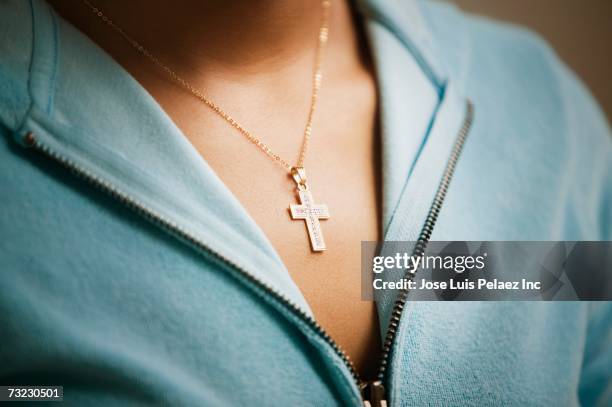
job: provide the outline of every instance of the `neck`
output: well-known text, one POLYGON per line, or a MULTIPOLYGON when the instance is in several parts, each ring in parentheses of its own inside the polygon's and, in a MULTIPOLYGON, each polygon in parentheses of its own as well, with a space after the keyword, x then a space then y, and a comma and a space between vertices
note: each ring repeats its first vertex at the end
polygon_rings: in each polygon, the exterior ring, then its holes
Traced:
MULTIPOLYGON (((177 0, 170 2, 151 2, 147 0, 135 0, 128 2, 116 0, 90 0, 91 4, 98 8, 129 35, 170 66, 179 67, 181 72, 207 72, 226 75, 234 73, 241 75, 274 72, 301 59, 311 59, 316 46, 323 13, 322 0, 236 0, 229 2, 218 0, 177 0)), ((139 58, 127 42, 119 40, 118 34, 109 28, 80 1, 50 0, 58 12, 92 38, 112 55, 121 60, 139 58)), ((355 41, 349 6, 342 0, 334 0, 331 9, 330 20, 335 40, 329 43, 329 54, 333 52, 334 44, 340 44, 344 50, 350 49, 343 40, 355 41)), ((339 57, 347 52, 337 49, 339 57)))

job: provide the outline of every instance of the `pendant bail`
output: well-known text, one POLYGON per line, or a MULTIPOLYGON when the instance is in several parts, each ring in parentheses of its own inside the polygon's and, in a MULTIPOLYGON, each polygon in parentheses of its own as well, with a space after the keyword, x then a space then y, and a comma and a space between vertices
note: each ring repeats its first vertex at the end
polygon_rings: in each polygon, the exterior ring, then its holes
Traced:
POLYGON ((291 167, 290 171, 293 178, 297 185, 298 190, 304 191, 308 189, 306 174, 305 169, 302 167, 291 167))

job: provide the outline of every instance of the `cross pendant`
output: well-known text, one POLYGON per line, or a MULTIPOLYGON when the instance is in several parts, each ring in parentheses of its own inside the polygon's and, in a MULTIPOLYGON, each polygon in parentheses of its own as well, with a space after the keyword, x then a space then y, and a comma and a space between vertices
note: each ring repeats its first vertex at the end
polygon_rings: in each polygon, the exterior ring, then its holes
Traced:
POLYGON ((295 174, 292 168, 292 174, 297 184, 300 204, 290 204, 289 209, 293 220, 305 220, 307 229, 310 240, 312 251, 317 252, 327 250, 323 236, 319 219, 326 219, 330 218, 329 210, 325 204, 315 204, 311 194, 306 183, 305 172, 302 168, 295 168, 295 174))

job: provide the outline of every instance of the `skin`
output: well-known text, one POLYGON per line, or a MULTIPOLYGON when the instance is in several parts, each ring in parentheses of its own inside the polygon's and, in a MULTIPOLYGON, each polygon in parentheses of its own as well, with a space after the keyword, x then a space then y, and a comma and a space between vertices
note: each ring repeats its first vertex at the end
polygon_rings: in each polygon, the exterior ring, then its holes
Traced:
MULTIPOLYGON (((336 0, 332 2, 329 40, 324 63, 324 77, 308 155, 305 164, 315 202, 328 204, 332 218, 321 222, 328 249, 325 253, 311 253, 304 222, 290 220, 288 204, 297 203, 294 183, 285 171, 204 105, 177 85, 89 11, 80 1, 53 0, 52 4, 60 14, 100 45, 148 90, 262 229, 284 262, 293 279, 304 295, 319 322, 350 356, 362 378, 373 378, 380 347, 380 336, 375 304, 361 300, 360 241, 380 239, 380 204, 377 126, 377 93, 371 65, 364 46, 365 42, 347 1, 336 0)), ((321 3, 315 0, 280 1, 276 0, 237 0, 230 2, 215 0, 177 0, 170 2, 99 0, 92 2, 127 32, 194 86, 200 89, 282 157, 293 164, 297 160, 310 100, 315 49, 321 18, 321 3)))

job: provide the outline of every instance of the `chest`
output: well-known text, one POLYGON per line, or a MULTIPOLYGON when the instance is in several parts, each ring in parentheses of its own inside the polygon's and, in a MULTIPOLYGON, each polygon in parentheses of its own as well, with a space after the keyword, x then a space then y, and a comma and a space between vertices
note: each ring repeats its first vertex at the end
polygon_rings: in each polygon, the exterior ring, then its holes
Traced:
MULTIPOLYGON (((290 205, 304 204, 304 196, 299 196, 294 181, 288 172, 227 123, 196 102, 187 101, 178 106, 170 100, 164 107, 164 97, 157 98, 199 153, 262 230, 285 264, 292 278, 303 294, 319 322, 345 349, 359 368, 366 365, 374 343, 378 340, 378 327, 374 305, 370 302, 361 301, 361 241, 380 239, 379 153, 377 135, 376 94, 373 82, 361 81, 359 86, 329 90, 321 95, 322 100, 313 125, 313 131, 305 163, 312 204, 327 206, 329 218, 316 221, 327 248, 324 252, 312 252, 307 219, 291 219, 290 205)), ((274 152, 291 164, 295 163, 303 139, 304 110, 292 105, 284 111, 277 105, 268 108, 280 114, 269 117, 251 114, 257 106, 237 105, 235 116, 243 118, 244 125, 274 152)))

